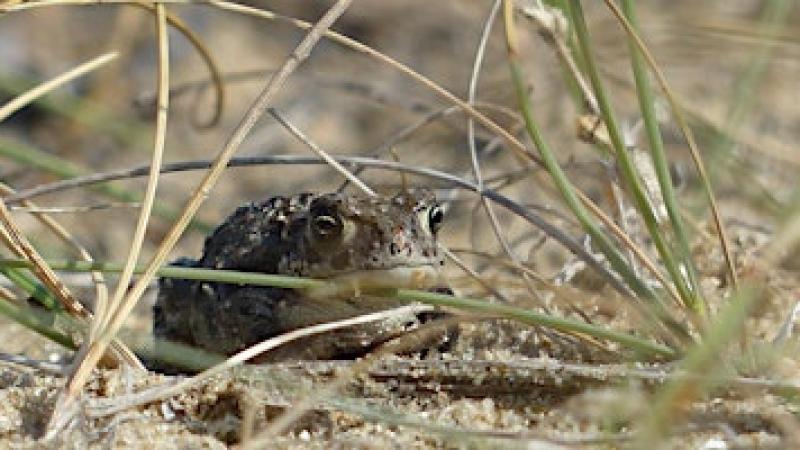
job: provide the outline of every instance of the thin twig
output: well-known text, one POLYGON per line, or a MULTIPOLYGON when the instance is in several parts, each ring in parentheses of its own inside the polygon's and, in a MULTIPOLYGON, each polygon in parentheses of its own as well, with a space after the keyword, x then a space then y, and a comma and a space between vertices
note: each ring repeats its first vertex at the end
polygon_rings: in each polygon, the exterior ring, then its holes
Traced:
POLYGON ((31 205, 25 206, 10 206, 9 209, 15 212, 22 212, 32 214, 71 214, 102 210, 121 208, 137 208, 141 207, 141 202, 110 202, 90 205, 74 206, 53 206, 47 207, 31 205))
POLYGON ((509 302, 508 298, 501 292, 484 279, 482 276, 466 264, 454 252, 440 244, 439 247, 443 254, 469 277, 477 282, 488 292, 495 297, 507 303, 509 302))
POLYGON ((53 375, 63 376, 67 371, 68 365, 33 359, 27 357, 23 355, 0 353, 0 361, 16 365, 27 367, 53 375))
MULTIPOLYGON (((474 60, 468 88, 468 104, 475 104, 477 85, 481 67, 490 34, 501 5, 501 0, 496 0, 492 6, 484 26, 474 60)), ((491 227, 497 240, 508 257, 513 263, 521 265, 519 260, 509 244, 495 213, 487 197, 482 196, 478 199, 485 211, 491 227)), ((478 191, 484 191, 484 182, 479 160, 475 136, 475 127, 474 118, 467 116, 467 140, 472 170, 478 191)), ((538 300, 541 300, 532 285, 526 273, 522 272, 522 276, 526 283, 532 296, 538 300)), ((491 292, 498 293, 496 289, 491 288, 491 292)), ((542 306, 546 308, 545 302, 540 302, 542 306)))
POLYGON ((285 119, 273 108, 269 108, 268 112, 295 137, 306 145, 311 150, 316 154, 327 164, 346 179, 356 185, 362 191, 368 195, 373 197, 378 195, 362 181, 344 167, 314 142, 299 129, 285 119))
MULTIPOLYGON (((532 278, 522 268, 522 262, 513 249, 506 238, 495 212, 486 196, 480 196, 480 203, 485 211, 491 227, 499 243, 511 262, 519 267, 522 278, 531 297, 537 301, 539 306, 546 312, 551 312, 545 301, 535 288, 532 278)), ((468 89, 468 100, 473 106, 476 102, 476 96, 477 84, 481 66, 489 36, 494 22, 499 12, 503 0, 496 0, 487 20, 476 55, 468 89)), ((472 167, 479 190, 484 190, 484 181, 478 158, 478 152, 476 148, 474 120, 469 116, 468 121, 468 147, 470 152, 472 167)), ((524 122, 516 111, 512 117, 519 125, 524 122)), ((486 154, 487 150, 481 153, 486 154)))

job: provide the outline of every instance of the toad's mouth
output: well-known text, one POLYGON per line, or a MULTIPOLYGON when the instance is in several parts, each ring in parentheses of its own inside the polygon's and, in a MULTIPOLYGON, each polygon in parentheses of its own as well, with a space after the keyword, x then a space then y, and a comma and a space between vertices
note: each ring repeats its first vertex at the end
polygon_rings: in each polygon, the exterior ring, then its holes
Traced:
POLYGON ((432 265, 421 265, 417 266, 399 266, 391 268, 361 270, 335 275, 329 279, 336 283, 360 287, 364 289, 398 288, 415 289, 425 289, 434 287, 441 282, 441 273, 432 265))
POLYGON ((327 287, 311 290, 311 296, 316 297, 339 296, 346 294, 358 294, 387 289, 416 289, 423 290, 442 286, 443 278, 437 267, 432 264, 413 266, 398 266, 390 268, 359 270, 336 274, 325 278, 332 283, 327 287))

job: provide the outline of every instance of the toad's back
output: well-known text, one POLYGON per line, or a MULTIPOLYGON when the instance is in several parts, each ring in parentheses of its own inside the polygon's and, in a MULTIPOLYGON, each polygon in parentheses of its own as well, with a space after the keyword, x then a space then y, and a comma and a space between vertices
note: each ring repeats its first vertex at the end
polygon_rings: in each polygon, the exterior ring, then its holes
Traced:
MULTIPOLYGON (((370 197, 341 194, 301 194, 291 197, 275 197, 261 203, 240 207, 206 239, 203 255, 199 260, 181 259, 176 265, 281 274, 341 280, 364 287, 404 287, 425 289, 438 286, 438 271, 443 261, 437 249, 436 238, 443 216, 433 194, 426 190, 413 190, 389 197, 370 197)), ((369 297, 342 297, 309 296, 300 291, 276 288, 174 279, 161 279, 154 314, 154 333, 156 337, 200 347, 217 353, 230 354, 275 335, 304 326, 341 319, 395 306, 392 300, 369 297)), ((363 353, 366 349, 399 333, 384 324, 363 327, 320 337, 283 350, 271 357, 330 358, 363 353)), ((411 325, 407 317, 401 322, 411 325)))

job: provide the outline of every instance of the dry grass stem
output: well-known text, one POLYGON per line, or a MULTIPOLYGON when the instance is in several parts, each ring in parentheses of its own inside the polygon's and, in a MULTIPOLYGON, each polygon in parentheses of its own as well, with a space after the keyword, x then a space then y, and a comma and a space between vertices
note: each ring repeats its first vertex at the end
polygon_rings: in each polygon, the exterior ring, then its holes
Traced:
MULTIPOLYGON (((84 357, 71 377, 57 406, 49 427, 48 436, 52 438, 65 423, 65 416, 74 410, 74 400, 85 382, 91 370, 96 364, 108 341, 115 335, 139 298, 153 278, 193 216, 207 197, 230 159, 267 108, 272 99, 282 86, 288 77, 308 56, 322 35, 347 8, 352 0, 340 0, 330 8, 291 54, 278 72, 272 76, 266 86, 253 103, 240 124, 231 136, 183 210, 179 218, 157 249, 156 253, 147 265, 145 272, 132 287, 110 321, 103 329, 100 338, 89 346, 84 357)), ((156 7, 159 33, 166 31, 166 21, 162 3, 156 7)), ((159 86, 164 88, 163 94, 166 98, 169 86, 159 86)), ((157 167, 151 171, 158 174, 157 167)))
POLYGON ((449 249, 439 244, 439 248, 449 260, 455 264, 460 269, 467 274, 469 278, 474 280, 493 296, 505 302, 509 302, 509 298, 488 282, 477 272, 468 265, 459 257, 449 249))
POLYGON ((10 206, 8 210, 15 212, 20 212, 32 214, 70 214, 81 213, 100 210, 124 208, 137 208, 141 207, 141 203, 137 202, 112 202, 91 205, 75 206, 51 206, 47 207, 31 205, 29 206, 10 206))
POLYGON ((135 303, 139 298, 126 295, 136 265, 141 251, 156 196, 166 139, 169 98, 168 94, 170 65, 169 43, 166 25, 166 17, 167 13, 163 5, 156 5, 155 9, 158 58, 158 71, 157 88, 158 96, 153 149, 145 193, 123 270, 120 274, 114 294, 108 305, 97 304, 97 316, 92 328, 92 337, 106 330, 110 321, 123 310, 125 303, 135 303))
POLYGON ((109 52, 88 61, 48 81, 28 90, 23 94, 16 97, 0 107, 0 122, 2 122, 11 115, 50 92, 80 77, 93 71, 117 58, 118 54, 115 52, 109 52))
MULTIPOLYGON (((259 433, 249 442, 249 446, 243 450, 262 448, 284 432, 294 423, 315 406, 331 398, 358 374, 365 373, 382 355, 394 352, 394 345, 403 340, 405 336, 400 337, 385 343, 375 351, 355 362, 348 367, 338 372, 334 379, 328 382, 319 389, 315 390, 312 395, 306 395, 300 400, 294 403, 291 408, 287 409, 277 418, 268 424, 266 428, 259 433)), ((411 305, 396 309, 413 308, 420 306, 411 305)), ((391 312, 396 310, 387 310, 391 312)))
POLYGON ((5 364, 22 366, 58 376, 62 376, 66 374, 68 368, 66 365, 33 359, 21 355, 0 353, 0 361, 5 364))
POLYGON ((74 410, 72 406, 89 376, 109 342, 113 340, 118 328, 127 317, 128 310, 138 301, 139 297, 135 292, 126 293, 139 257, 155 199, 166 136, 168 105, 169 73, 169 44, 166 23, 166 11, 164 5, 158 4, 155 7, 155 18, 158 53, 158 107, 156 119, 155 141, 152 154, 151 167, 144 198, 128 255, 111 301, 107 304, 98 299, 95 317, 91 324, 90 331, 77 356, 75 366, 64 390, 58 398, 48 426, 48 435, 53 436, 69 419, 74 410))
POLYGON ((224 362, 194 376, 180 380, 173 384, 158 386, 129 396, 95 401, 94 405, 89 406, 89 415, 93 417, 102 417, 118 413, 127 409, 165 399, 181 393, 208 380, 213 377, 264 353, 301 338, 315 335, 353 326, 432 310, 432 307, 424 305, 411 305, 359 316, 347 319, 319 324, 297 329, 274 337, 252 346, 230 357, 224 362))
MULTIPOLYGON (((476 99, 477 87, 480 71, 489 37, 503 0, 495 0, 484 25, 474 60, 468 88, 468 103, 474 106, 476 99)), ((487 197, 481 196, 479 200, 486 214, 495 237, 510 260, 521 269, 521 263, 518 257, 514 252, 505 236, 496 214, 487 197)), ((480 165, 475 134, 475 126, 473 118, 468 116, 467 121, 467 140, 473 174, 478 191, 484 191, 484 180, 480 165)), ((531 295, 535 299, 547 310, 546 306, 534 288, 530 278, 525 271, 520 271, 531 295)), ((474 271, 467 271, 472 277, 473 273, 476 279, 481 280, 474 271)), ((458 260, 452 253, 448 252, 448 256, 454 260, 458 260)), ((497 295, 498 291, 492 288, 490 292, 497 295)), ((466 265, 460 263, 460 268, 464 269, 466 265)), ((487 286, 486 282, 480 284, 487 286)))
MULTIPOLYGON (((81 260, 93 263, 94 259, 86 248, 63 226, 43 211, 36 211, 37 205, 27 200, 22 200, 23 207, 34 208, 31 212, 43 225, 49 229, 63 242, 75 250, 81 260)), ((90 276, 95 287, 95 294, 96 304, 106 302, 108 297, 108 290, 102 272, 96 271, 92 271, 90 276)), ((127 360, 136 367, 141 367, 141 364, 131 351, 119 342, 113 344, 118 354, 125 355, 127 360)), ((0 189, 3 195, 12 195, 15 190, 0 182, 0 189)), ((73 314, 77 313, 77 317, 87 319, 91 319, 92 315, 83 308, 83 313, 76 311, 73 314)))
POLYGON ((67 311, 78 317, 89 317, 90 313, 86 309, 72 294, 67 287, 30 243, 11 216, 10 212, 4 202, 0 198, 0 222, 3 226, 2 235, 4 240, 9 248, 20 257, 30 261, 33 266, 32 270, 36 277, 52 291, 67 311))

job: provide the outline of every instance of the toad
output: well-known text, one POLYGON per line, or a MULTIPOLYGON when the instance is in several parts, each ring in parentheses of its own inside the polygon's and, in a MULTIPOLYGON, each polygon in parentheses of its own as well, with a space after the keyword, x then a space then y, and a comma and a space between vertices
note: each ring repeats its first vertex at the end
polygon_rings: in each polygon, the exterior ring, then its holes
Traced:
MULTIPOLYGON (((442 286, 439 275, 444 259, 437 245, 437 235, 444 219, 443 211, 430 190, 411 189, 392 196, 365 196, 340 193, 317 194, 305 193, 289 197, 277 197, 240 207, 207 237, 200 259, 183 258, 174 263, 182 266, 290 275, 331 280, 353 287, 348 294, 314 295, 302 290, 166 278, 159 279, 159 291, 154 310, 154 334, 156 338, 186 344, 216 353, 230 355, 271 337, 309 325, 333 321, 400 306, 402 302, 370 293, 382 288, 447 289, 442 286)), ((357 356, 441 313, 432 312, 339 330, 301 339, 264 355, 260 360, 345 358, 357 356)))

